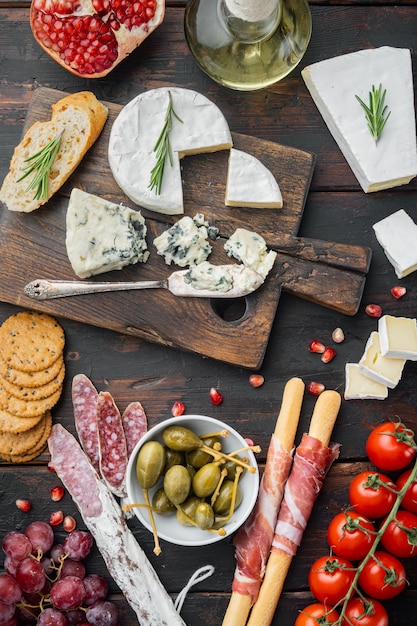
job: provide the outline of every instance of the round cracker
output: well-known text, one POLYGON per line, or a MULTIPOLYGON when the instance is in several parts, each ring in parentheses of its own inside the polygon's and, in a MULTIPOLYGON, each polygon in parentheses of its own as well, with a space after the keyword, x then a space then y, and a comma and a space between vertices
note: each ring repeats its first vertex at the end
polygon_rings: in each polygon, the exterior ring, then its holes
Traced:
POLYGON ((35 387, 47 384, 57 376, 64 362, 63 354, 61 353, 57 359, 47 368, 37 371, 33 371, 25 372, 7 365, 1 358, 0 360, 0 374, 12 384, 27 387, 35 387))
POLYGON ((0 432, 0 456, 4 457, 5 456, 9 457, 28 453, 39 443, 45 431, 45 423, 47 420, 46 414, 44 414, 38 423, 32 428, 22 433, 14 433, 0 432))
POLYGON ((33 387, 19 386, 11 383, 0 374, 0 383, 4 388, 7 393, 19 399, 27 401, 40 400, 49 397, 62 387, 65 375, 65 367, 63 363, 56 377, 51 381, 43 385, 33 387))
POLYGON ((52 417, 50 412, 46 412, 44 420, 44 431, 41 437, 35 446, 26 452, 21 454, 12 454, 5 458, 6 455, 0 455, 3 459, 9 462, 14 463, 23 463, 28 462, 39 456, 44 450, 47 444, 47 441, 51 432, 52 426, 52 417))
POLYGON ((65 338, 63 329, 55 319, 48 314, 31 311, 22 311, 5 320, 0 329, 0 353, 6 364, 26 372, 42 370, 51 366, 64 349, 65 338))
POLYGON ((35 417, 44 413, 54 407, 58 401, 61 395, 62 387, 48 397, 43 399, 25 401, 8 394, 2 385, 0 383, 0 408, 18 417, 26 418, 27 417, 35 417))
POLYGON ((32 417, 23 418, 13 415, 6 411, 0 409, 0 431, 12 433, 21 433, 27 431, 33 427, 42 419, 43 415, 32 417))

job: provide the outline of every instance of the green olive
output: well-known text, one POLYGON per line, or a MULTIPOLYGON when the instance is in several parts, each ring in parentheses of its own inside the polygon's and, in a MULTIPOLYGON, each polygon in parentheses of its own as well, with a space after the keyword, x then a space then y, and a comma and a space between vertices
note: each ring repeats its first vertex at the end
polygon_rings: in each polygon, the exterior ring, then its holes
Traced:
POLYGON ((162 436, 164 442, 167 447, 173 450, 188 452, 199 448, 203 445, 203 441, 191 430, 183 426, 172 425, 168 427, 163 431, 162 436))
POLYGON ((175 512, 176 510, 175 506, 173 505, 167 497, 163 488, 161 486, 154 494, 152 498, 152 508, 154 512, 160 515, 169 515, 175 512))
MULTIPOLYGON (((214 512, 218 515, 226 515, 229 513, 234 489, 234 482, 229 480, 225 480, 222 485, 213 506, 214 512)), ((236 510, 240 504, 242 500, 242 492, 241 487, 237 485, 235 505, 234 510, 236 510)))
POLYGON ((197 506, 195 513, 195 521, 198 527, 204 530, 206 530, 212 527, 214 523, 214 512, 211 506, 206 502, 200 502, 197 506))
POLYGON ((179 451, 175 451, 168 448, 166 448, 166 461, 164 469, 164 474, 171 467, 174 465, 185 465, 185 457, 183 453, 179 451))
MULTIPOLYGON (((188 461, 194 468, 199 469, 204 465, 212 461, 213 456, 203 450, 197 449, 190 451, 187 455, 188 461)), ((220 441, 218 436, 212 436, 203 439, 204 444, 211 448, 220 441)))
POLYGON ((155 485, 158 480, 161 476, 164 469, 166 457, 165 448, 157 441, 148 441, 141 447, 137 458, 136 467, 137 476, 140 486, 144 489, 148 489, 155 485))
POLYGON ((194 496, 190 496, 178 507, 176 515, 178 521, 182 524, 187 526, 191 526, 193 525, 188 518, 195 521, 195 517, 196 509, 201 500, 194 496))
POLYGON ((174 505, 178 505, 185 501, 190 492, 191 484, 191 478, 187 468, 182 465, 174 465, 165 473, 163 486, 167 497, 174 505))
POLYGON ((195 475, 192 482, 192 487, 194 492, 198 497, 205 498, 213 494, 219 482, 221 475, 221 471, 217 463, 208 463, 199 469, 195 475))

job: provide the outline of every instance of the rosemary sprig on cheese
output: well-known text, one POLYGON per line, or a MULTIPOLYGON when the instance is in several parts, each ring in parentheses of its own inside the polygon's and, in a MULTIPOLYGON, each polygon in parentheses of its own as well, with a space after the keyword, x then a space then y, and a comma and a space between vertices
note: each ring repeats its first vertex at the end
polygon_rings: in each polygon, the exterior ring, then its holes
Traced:
POLYGON ((18 183, 35 171, 35 175, 25 191, 36 190, 34 200, 38 200, 42 199, 47 202, 49 195, 49 173, 60 148, 62 136, 62 132, 53 139, 36 153, 30 157, 26 158, 24 162, 29 164, 21 169, 25 172, 17 181, 18 183))
POLYGON ((156 194, 160 196, 164 171, 167 155, 169 159, 172 168, 173 162, 173 158, 169 135, 172 128, 172 123, 173 115, 179 122, 183 123, 183 120, 178 116, 173 107, 171 94, 169 91, 168 94, 169 100, 162 130, 153 149, 156 154, 156 161, 155 165, 151 171, 151 175, 149 187, 152 191, 154 188, 156 194))
POLYGON ((385 103, 386 89, 382 90, 382 85, 380 84, 377 90, 373 84, 369 95, 369 107, 357 94, 355 96, 365 112, 366 121, 370 132, 376 143, 380 137, 387 121, 392 111, 388 111, 388 107, 385 103))

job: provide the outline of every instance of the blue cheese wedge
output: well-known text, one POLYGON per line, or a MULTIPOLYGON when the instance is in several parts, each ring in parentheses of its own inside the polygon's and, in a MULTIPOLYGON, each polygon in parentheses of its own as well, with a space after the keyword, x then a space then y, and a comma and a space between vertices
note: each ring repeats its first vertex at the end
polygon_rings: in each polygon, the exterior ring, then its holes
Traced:
POLYGON ((141 213, 123 205, 119 205, 83 191, 75 187, 71 192, 66 217, 66 247, 69 260, 76 275, 83 278, 115 270, 119 270, 128 265, 147 261, 149 254, 147 249, 146 236, 147 230, 144 219, 141 213))
POLYGON ((374 232, 379 243, 382 247, 386 256, 392 265, 398 278, 402 278, 417 270, 417 226, 408 214, 402 209, 401 209, 373 225, 374 232))
POLYGON ((360 370, 359 364, 355 363, 346 363, 345 370, 345 383, 344 400, 352 400, 356 399, 365 400, 369 399, 376 400, 383 400, 387 398, 388 394, 388 387, 364 375, 360 370))
POLYGON ((369 378, 386 386, 390 389, 394 389, 400 381, 406 360, 405 359, 391 358, 382 356, 380 346, 379 333, 375 331, 371 333, 367 342, 364 353, 359 362, 359 368, 361 373, 369 378))
POLYGON ((216 151, 231 148, 233 144, 231 135, 226 119, 215 104, 203 95, 191 90, 175 87, 169 87, 146 91, 135 98, 122 109, 112 127, 110 135, 108 153, 110 168, 117 183, 129 198, 138 205, 163 214, 175 215, 184 214, 180 159, 187 155, 216 151), (150 187, 151 172, 156 162, 155 145, 164 127, 170 97, 177 117, 173 115, 169 137, 172 153, 172 164, 166 159, 160 195, 150 187))
POLYGON ((387 358, 398 359, 404 359, 413 361, 417 361, 417 330, 416 319, 404 317, 396 317, 389 315, 385 315, 378 319, 378 329, 380 340, 381 354, 387 358))
POLYGON ((154 239, 154 244, 159 255, 164 257, 165 263, 168 265, 174 264, 180 267, 184 267, 199 264, 206 260, 212 251, 212 247, 208 240, 216 237, 218 233, 218 229, 211 227, 202 214, 196 214, 193 218, 186 216, 182 217, 172 226, 154 239))
POLYGON ((238 228, 230 238, 225 243, 224 248, 229 257, 232 257, 244 264, 244 266, 252 269, 259 274, 265 279, 273 266, 277 253, 271 250, 268 251, 265 240, 258 233, 241 228, 238 228))
POLYGON ((232 148, 229 155, 225 200, 225 205, 228 206, 262 208, 282 208, 283 204, 283 198, 278 183, 270 170, 258 159, 254 156, 243 151, 232 148))
POLYGON ((306 67, 302 71, 302 76, 309 91, 326 124, 365 192, 373 192, 406 184, 417 175, 416 125, 415 120, 413 79, 410 49, 386 47, 363 50, 324 60, 306 67), (363 109, 354 96, 358 95, 367 105, 372 85, 377 89, 381 84, 386 91, 385 103, 391 113, 379 139, 376 143, 368 129, 363 109))

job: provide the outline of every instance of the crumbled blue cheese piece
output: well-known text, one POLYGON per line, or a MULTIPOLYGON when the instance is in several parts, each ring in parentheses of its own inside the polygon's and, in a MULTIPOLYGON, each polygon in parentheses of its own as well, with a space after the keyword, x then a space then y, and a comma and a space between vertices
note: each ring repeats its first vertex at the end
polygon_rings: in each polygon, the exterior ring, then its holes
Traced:
POLYGON ((229 155, 225 200, 225 206, 261 208, 281 208, 283 205, 283 198, 278 184, 272 172, 258 159, 254 156, 243 151, 232 148, 229 155))
POLYGON ((384 357, 395 359, 404 359, 413 361, 417 361, 417 330, 416 319, 404 317, 396 317, 389 315, 385 315, 378 319, 378 330, 380 339, 381 353, 384 357))
POLYGON ((232 257, 244 264, 245 266, 254 270, 265 279, 272 268, 277 254, 275 251, 268 251, 265 240, 258 233, 242 228, 238 228, 230 238, 225 243, 224 248, 229 257, 232 257))
POLYGON ((184 275, 184 281, 192 286, 195 290, 205 290, 226 293, 233 291, 234 294, 245 293, 249 293, 256 289, 262 284, 263 280, 259 275, 243 265, 214 265, 204 260, 203 262, 190 268, 184 275))
POLYGON ((362 374, 358 363, 346 363, 345 370, 345 383, 344 400, 350 400, 359 399, 364 400, 368 399, 379 400, 384 400, 388 395, 388 387, 362 374))
POLYGON ((379 243, 382 247, 388 259, 393 266, 396 274, 398 278, 402 278, 417 270, 417 226, 408 214, 402 209, 401 209, 373 225, 374 232, 379 243))
POLYGON ((371 333, 367 342, 364 353, 359 362, 359 367, 362 374, 386 386, 391 389, 395 388, 401 378, 406 359, 395 359, 382 356, 380 346, 379 333, 375 331, 371 333))
POLYGON ((164 257, 165 262, 168 266, 172 263, 181 267, 185 267, 191 265, 197 265, 205 261, 212 251, 212 248, 208 241, 209 238, 213 239, 217 236, 218 230, 214 227, 210 227, 202 214, 198 214, 193 218, 186 216, 182 217, 172 226, 154 239, 154 244, 159 255, 164 257))
POLYGON ((115 270, 119 270, 128 265, 147 261, 149 254, 147 250, 146 235, 147 230, 144 219, 140 212, 125 206, 113 203, 74 187, 71 193, 66 216, 66 247, 69 260, 75 273, 81 278, 85 278, 98 274, 115 270))

